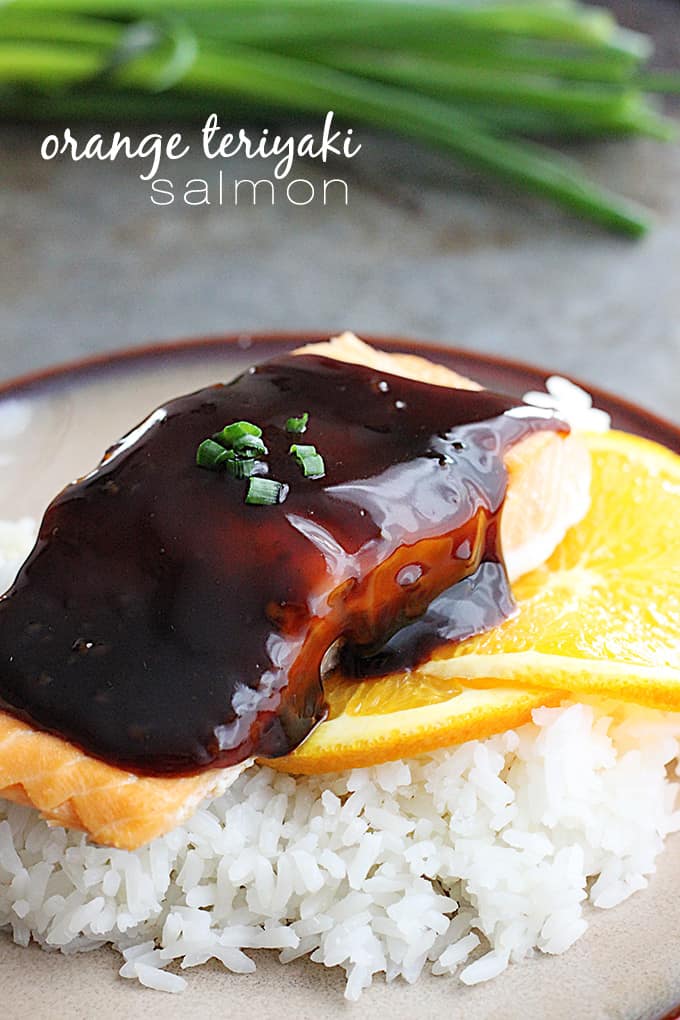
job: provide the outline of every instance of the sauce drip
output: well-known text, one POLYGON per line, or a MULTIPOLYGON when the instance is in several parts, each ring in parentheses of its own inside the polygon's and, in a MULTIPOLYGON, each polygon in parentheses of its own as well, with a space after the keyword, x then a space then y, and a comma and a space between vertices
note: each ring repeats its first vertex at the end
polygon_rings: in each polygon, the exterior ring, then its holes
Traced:
POLYGON ((181 774, 238 763, 253 755, 275 758, 297 747, 325 714, 321 674, 329 650, 340 640, 351 652, 353 671, 378 672, 414 666, 437 644, 497 625, 513 608, 499 544, 499 518, 507 483, 502 454, 534 429, 565 430, 563 423, 490 392, 447 389, 316 356, 285 356, 249 370, 229 385, 210 387, 167 403, 110 450, 98 468, 63 491, 47 509, 36 546, 11 589, 0 601, 0 707, 38 727, 55 733, 108 762, 144 774, 181 774), (269 507, 245 505, 246 482, 195 466, 197 444, 235 420, 252 421, 262 427, 270 476, 290 487, 285 502, 269 507), (288 447, 301 438, 285 432, 288 417, 310 412, 303 442, 314 444, 325 460, 324 478, 304 478, 288 447))

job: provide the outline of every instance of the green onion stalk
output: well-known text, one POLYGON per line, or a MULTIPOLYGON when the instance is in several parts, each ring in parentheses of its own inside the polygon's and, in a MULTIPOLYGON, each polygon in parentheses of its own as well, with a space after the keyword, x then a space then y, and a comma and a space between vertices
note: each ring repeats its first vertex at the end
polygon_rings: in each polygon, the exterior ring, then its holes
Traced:
POLYGON ((332 112, 346 121, 416 139, 516 188, 547 197, 579 216, 630 236, 641 236, 649 226, 649 213, 596 183, 554 148, 563 140, 643 135, 663 141, 674 137, 675 124, 657 110, 652 93, 680 92, 680 73, 647 70, 653 46, 647 37, 620 27, 608 11, 570 0, 176 0, 0 0, 0 116, 10 120, 202 121, 213 111, 224 117, 300 117, 332 112))

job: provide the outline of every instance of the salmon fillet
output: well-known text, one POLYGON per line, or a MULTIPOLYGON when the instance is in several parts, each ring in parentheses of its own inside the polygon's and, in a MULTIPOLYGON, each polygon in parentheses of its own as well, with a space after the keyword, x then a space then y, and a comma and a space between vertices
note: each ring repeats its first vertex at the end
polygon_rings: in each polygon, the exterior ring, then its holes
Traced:
MULTIPOLYGON (((0 797, 34 807, 50 822, 84 831, 96 842, 130 851, 167 832, 191 815, 202 800, 221 794, 250 763, 202 772, 196 776, 174 778, 140 776, 92 757, 65 740, 37 729, 9 714, 0 711, 0 797)), ((501 521, 501 535, 508 574, 512 580, 543 562, 560 542, 567 529, 584 517, 589 505, 590 466, 588 452, 578 436, 538 431, 517 444, 504 459, 508 472, 508 490, 501 521)), ((440 386, 480 390, 478 384, 424 358, 376 351, 348 333, 329 342, 309 345, 294 352, 334 358, 440 386)))
MULTIPOLYGON (((504 458, 509 480, 501 522, 501 539, 509 579, 514 580, 545 562, 570 528, 586 516, 590 502, 590 456, 584 442, 575 434, 561 435, 551 432, 536 432, 512 447, 504 458)), ((394 354, 374 349, 349 332, 329 341, 307 345, 296 350, 294 354, 314 354, 371 367, 390 373, 440 386, 476 390, 483 388, 448 368, 416 355, 394 354)))

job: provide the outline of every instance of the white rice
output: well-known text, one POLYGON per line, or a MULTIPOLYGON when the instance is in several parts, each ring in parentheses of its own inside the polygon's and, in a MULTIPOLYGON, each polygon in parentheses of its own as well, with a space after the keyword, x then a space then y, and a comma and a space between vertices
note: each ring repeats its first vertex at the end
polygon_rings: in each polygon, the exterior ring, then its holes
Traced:
POLYGON ((604 410, 595 408, 590 394, 569 380, 559 376, 549 376, 546 381, 546 392, 530 391, 524 394, 524 400, 532 405, 557 411, 573 429, 594 432, 607 432, 611 425, 610 415, 604 410))
MULTIPOLYGON (((572 704, 533 712, 533 722, 513 731, 418 758, 336 775, 295 779, 254 765, 220 798, 201 807, 186 824, 134 854, 91 845, 83 834, 47 825, 34 810, 0 801, 0 922, 22 946, 32 939, 68 954, 111 943, 124 957, 120 975, 170 993, 182 992, 187 982, 178 972, 216 958, 233 973, 252 973, 257 948, 278 949, 283 963, 302 956, 347 972, 346 997, 355 1001, 376 975, 415 981, 425 967, 471 985, 494 977, 536 948, 551 954, 565 952, 588 928, 586 904, 609 909, 645 886, 667 834, 680 828, 677 769, 669 769, 680 751, 680 715, 610 704, 572 704)), ((32 541, 34 526, 25 521, 0 524, 0 587, 6 586, 32 541)), ((554 381, 551 399, 583 427, 604 428, 608 423, 563 381, 554 381)))
POLYGON ((252 949, 275 948, 283 963, 300 956, 347 971, 347 998, 356 999, 377 973, 414 982, 425 967, 472 984, 494 977, 535 947, 547 953, 562 953, 587 930, 586 901, 601 908, 613 907, 646 885, 667 833, 680 829, 680 813, 675 807, 679 783, 665 771, 679 752, 680 717, 614 705, 606 709, 575 703, 565 708, 535 710, 533 723, 495 737, 415 759, 332 776, 295 779, 254 765, 221 798, 202 807, 187 824, 133 854, 91 845, 82 834, 48 826, 34 810, 0 801, 0 919, 21 946, 33 938, 44 946, 72 953, 110 943, 123 954, 122 976, 168 992, 182 992, 187 981, 164 968, 176 962, 184 970, 214 958, 236 974, 255 970, 252 949))

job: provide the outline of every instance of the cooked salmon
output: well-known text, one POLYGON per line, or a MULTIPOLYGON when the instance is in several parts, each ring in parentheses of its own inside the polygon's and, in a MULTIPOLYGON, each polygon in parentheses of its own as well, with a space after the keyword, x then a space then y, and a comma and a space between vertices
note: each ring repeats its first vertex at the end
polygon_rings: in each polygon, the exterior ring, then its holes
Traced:
MULTIPOLYGON (((85 831, 96 842, 131 850, 172 829, 193 812, 199 802, 220 792, 247 766, 248 761, 226 768, 209 769, 197 775, 180 777, 143 776, 97 759, 58 736, 51 735, 7 713, 0 713, 0 796, 36 807, 49 821, 85 831)), ((570 526, 582 518, 588 508, 590 471, 587 451, 577 436, 555 431, 540 431, 529 435, 510 449, 504 459, 508 473, 508 489, 501 519, 501 540, 509 576, 514 578, 545 561, 570 526)), ((369 366, 390 374, 442 387, 477 390, 477 384, 420 357, 377 352, 347 333, 329 343, 308 346, 296 352, 369 366)))
MULTIPOLYGON (((576 434, 558 435, 552 432, 535 432, 509 449, 505 457, 505 464, 508 471, 508 486, 501 522, 501 539, 508 576, 514 580, 545 562, 570 528, 584 518, 590 505, 590 456, 583 440, 576 434)), ((350 332, 329 341, 306 345, 297 350, 295 354, 315 354, 373 367, 377 369, 439 386, 478 390, 479 384, 443 366, 416 355, 389 353, 372 348, 350 332)))

